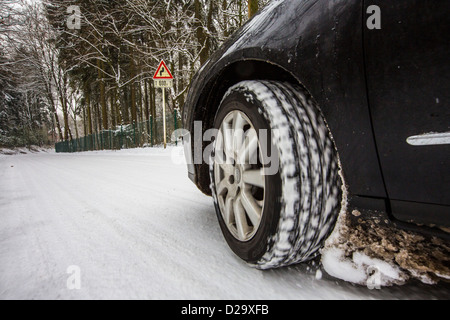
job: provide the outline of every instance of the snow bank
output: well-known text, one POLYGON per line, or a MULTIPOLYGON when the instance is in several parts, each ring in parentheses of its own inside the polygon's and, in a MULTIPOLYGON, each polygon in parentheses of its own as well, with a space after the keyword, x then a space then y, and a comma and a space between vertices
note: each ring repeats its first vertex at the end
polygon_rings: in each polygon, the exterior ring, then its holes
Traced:
POLYGON ((32 146, 28 148, 24 147, 10 149, 12 148, 0 148, 0 159, 6 156, 16 155, 25 154, 46 153, 54 153, 54 151, 53 147, 44 147, 32 146))
MULTIPOLYGON (((330 276, 352 283, 366 286, 371 289, 388 286, 405 284, 408 279, 415 278, 427 284, 436 283, 439 279, 447 280, 450 275, 450 270, 447 266, 450 258, 450 250, 445 242, 436 238, 426 239, 419 235, 399 230, 386 219, 382 220, 382 215, 378 214, 361 218, 361 212, 355 210, 349 215, 348 208, 348 191, 344 182, 342 208, 335 229, 326 242, 324 247, 321 251, 321 262, 324 269, 330 276)), ((341 169, 341 176, 344 180, 341 169)))
POLYGON ((322 253, 322 264, 328 274, 336 278, 349 282, 357 284, 377 287, 387 286, 404 283, 404 278, 403 273, 399 267, 392 265, 387 262, 377 259, 372 258, 360 252, 354 252, 351 257, 346 257, 346 254, 344 250, 334 247, 329 248, 322 253))
POLYGON ((351 214, 343 212, 333 233, 322 250, 322 256, 321 260, 324 270, 330 275, 336 278, 356 284, 367 286, 372 289, 388 286, 405 284, 409 279, 417 279, 426 284, 434 284, 442 280, 448 281, 450 274, 449 264, 450 260, 450 248, 445 241, 437 238, 427 238, 421 235, 401 230, 394 226, 387 220, 381 220, 378 215, 360 218, 361 213, 354 210, 351 214))
POLYGON ((327 241, 325 246, 321 252, 322 256, 321 260, 323 267, 328 274, 336 278, 349 282, 370 287, 373 285, 378 288, 395 284, 400 284, 404 283, 405 278, 402 272, 398 267, 383 260, 372 258, 360 251, 355 251, 349 250, 351 240, 349 236, 351 228, 347 219, 347 198, 348 192, 344 189, 343 208, 334 231, 327 241))

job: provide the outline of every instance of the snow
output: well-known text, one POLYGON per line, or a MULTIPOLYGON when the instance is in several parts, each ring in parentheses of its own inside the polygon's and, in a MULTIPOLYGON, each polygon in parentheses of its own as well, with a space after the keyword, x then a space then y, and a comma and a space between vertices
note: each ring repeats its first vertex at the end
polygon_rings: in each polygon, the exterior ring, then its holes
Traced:
POLYGON ((315 278, 317 279, 315 280, 321 280, 323 276, 323 274, 321 270, 319 268, 316 272, 315 278))
POLYGON ((336 278, 349 282, 362 285, 367 285, 371 278, 371 276, 368 272, 368 270, 375 270, 379 278, 377 284, 379 287, 391 285, 393 283, 402 281, 402 273, 399 268, 381 260, 372 258, 359 252, 354 252, 351 259, 345 258, 345 252, 337 248, 331 248, 322 252, 322 263, 324 268, 328 274, 336 278))
POLYGON ((337 224, 332 234, 327 240, 324 247, 321 251, 321 262, 326 273, 336 278, 359 285, 374 286, 378 288, 396 285, 403 285, 412 279, 418 280, 425 284, 435 284, 441 281, 447 281, 450 277, 450 269, 448 268, 449 252, 448 241, 434 237, 430 240, 419 234, 399 229, 387 219, 382 222, 378 213, 366 213, 364 219, 360 219, 362 213, 355 209, 351 214, 343 210, 340 214, 337 224), (351 219, 357 219, 356 225, 351 219))
MULTIPOLYGON (((331 276, 351 283, 362 285, 368 285, 372 278, 368 271, 375 270, 377 274, 376 285, 379 287, 389 286, 395 283, 399 284, 404 282, 404 278, 402 273, 398 266, 393 265, 379 259, 372 258, 360 252, 353 252, 352 256, 348 257, 341 243, 346 236, 348 227, 345 221, 348 208, 348 191, 345 183, 343 183, 343 191, 342 208, 337 222, 334 231, 327 240, 325 246, 321 251, 321 262, 325 271, 331 276)), ((355 210, 352 214, 357 217, 362 214, 355 210)), ((342 168, 340 174, 343 180, 342 168)))
POLYGON ((327 250, 322 253, 322 263, 327 273, 332 276, 346 281, 358 284, 363 284, 367 279, 366 275, 365 270, 359 269, 349 261, 345 260, 342 250, 336 248, 332 248, 327 250))
POLYGON ((263 271, 252 268, 233 255, 223 238, 216 218, 212 199, 200 193, 187 177, 182 148, 173 147, 166 149, 144 149, 117 151, 91 152, 76 154, 37 153, 2 156, 0 162, 0 299, 333 299, 448 298, 449 289, 444 286, 427 286, 420 284, 371 291, 364 286, 356 286, 330 277, 320 271, 318 261, 277 270, 263 271), (72 278, 79 271, 79 291, 72 278))
POLYGON ((34 146, 32 146, 28 148, 24 147, 12 148, 14 149, 8 148, 0 148, 0 159, 8 156, 20 154, 24 154, 43 153, 41 152, 48 153, 53 153, 55 152, 53 148, 34 146))

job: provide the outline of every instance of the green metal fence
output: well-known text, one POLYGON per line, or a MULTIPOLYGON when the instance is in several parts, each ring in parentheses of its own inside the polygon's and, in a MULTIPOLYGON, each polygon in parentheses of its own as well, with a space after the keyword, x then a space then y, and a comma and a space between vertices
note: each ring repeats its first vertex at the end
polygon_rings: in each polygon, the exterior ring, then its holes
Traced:
MULTIPOLYGON (((163 126, 163 117, 158 117, 141 123, 117 126, 114 130, 104 130, 100 132, 77 139, 56 143, 55 148, 57 153, 69 153, 100 150, 116 150, 158 145, 163 143, 164 139, 163 126)), ((167 137, 167 141, 171 141, 172 133, 179 128, 180 121, 175 110, 174 114, 168 114, 166 117, 167 137)))

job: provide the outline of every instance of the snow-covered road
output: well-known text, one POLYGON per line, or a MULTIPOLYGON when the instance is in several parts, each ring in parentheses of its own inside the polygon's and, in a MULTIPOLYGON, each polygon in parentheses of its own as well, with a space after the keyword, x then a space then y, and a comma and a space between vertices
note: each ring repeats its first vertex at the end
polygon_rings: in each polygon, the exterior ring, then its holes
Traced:
POLYGON ((201 194, 188 179, 185 166, 173 162, 171 154, 179 161, 182 157, 180 148, 73 154, 44 153, 29 155, 0 156, 0 299, 266 299, 335 299, 450 298, 449 285, 428 286, 415 281, 403 286, 373 291, 319 274, 311 263, 278 270, 262 271, 252 269, 233 255, 223 239, 216 219, 211 199, 201 194), (72 290, 73 277, 79 275, 80 290, 72 290))

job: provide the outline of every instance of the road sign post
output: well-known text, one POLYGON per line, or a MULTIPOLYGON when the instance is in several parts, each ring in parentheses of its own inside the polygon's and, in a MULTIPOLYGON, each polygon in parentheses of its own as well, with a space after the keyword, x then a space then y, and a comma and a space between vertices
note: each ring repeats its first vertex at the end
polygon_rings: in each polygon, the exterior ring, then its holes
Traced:
POLYGON ((166 117, 166 110, 165 105, 166 107, 165 98, 165 88, 162 88, 162 92, 163 108, 163 124, 164 142, 164 149, 168 148, 167 147, 167 134, 166 117))
POLYGON ((157 70, 153 78, 155 83, 155 87, 162 89, 163 111, 163 121, 164 143, 164 148, 167 149, 167 138, 166 115, 166 106, 165 89, 173 87, 173 80, 174 78, 164 61, 161 61, 157 70))

